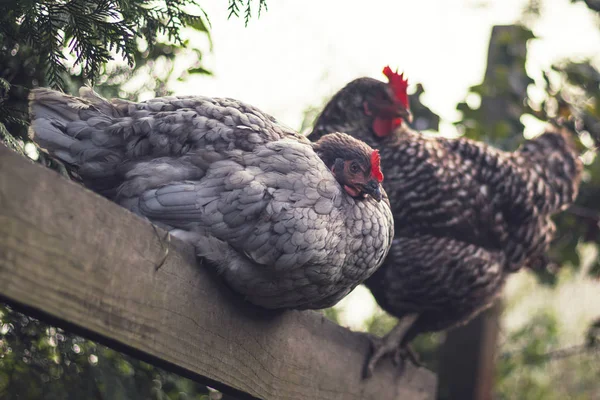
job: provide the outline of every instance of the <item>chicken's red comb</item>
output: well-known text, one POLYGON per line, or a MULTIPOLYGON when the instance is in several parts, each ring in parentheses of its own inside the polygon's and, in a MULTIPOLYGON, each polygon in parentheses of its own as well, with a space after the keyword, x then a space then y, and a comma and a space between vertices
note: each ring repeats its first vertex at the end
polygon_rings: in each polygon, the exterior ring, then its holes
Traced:
POLYGON ((403 73, 398 75, 397 69, 395 73, 388 65, 383 70, 383 74, 388 78, 389 84, 397 100, 407 109, 409 108, 407 91, 408 85, 408 80, 403 78, 403 73))
POLYGON ((371 154, 371 176, 379 182, 381 183, 383 181, 384 177, 380 167, 380 155, 378 150, 374 150, 371 154))

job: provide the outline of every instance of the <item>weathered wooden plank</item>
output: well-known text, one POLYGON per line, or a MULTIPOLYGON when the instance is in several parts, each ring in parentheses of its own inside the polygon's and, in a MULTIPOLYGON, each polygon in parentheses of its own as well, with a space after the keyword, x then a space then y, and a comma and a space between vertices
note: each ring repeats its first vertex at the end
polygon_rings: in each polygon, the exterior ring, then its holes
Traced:
POLYGON ((78 331, 156 364, 225 390, 229 388, 262 399, 434 399, 435 377, 428 371, 409 367, 401 379, 390 363, 382 363, 374 377, 366 382, 361 380, 361 368, 369 346, 365 336, 335 325, 316 312, 266 312, 239 299, 195 260, 192 248, 174 239, 164 265, 156 271, 156 267, 163 255, 159 237, 149 223, 106 200, 0 146, 0 297, 78 331))

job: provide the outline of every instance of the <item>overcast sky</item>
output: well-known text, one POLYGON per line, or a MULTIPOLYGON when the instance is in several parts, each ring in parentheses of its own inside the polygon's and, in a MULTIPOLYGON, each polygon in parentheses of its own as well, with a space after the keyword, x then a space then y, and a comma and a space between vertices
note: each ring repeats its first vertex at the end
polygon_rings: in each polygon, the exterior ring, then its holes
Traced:
MULTIPOLYGON (((387 64, 405 71, 411 83, 422 82, 427 90, 423 101, 448 122, 459 118, 455 105, 464 99, 469 87, 481 81, 485 67, 488 42, 492 25, 513 23, 520 19, 525 0, 317 0, 268 0, 268 10, 259 19, 254 17, 247 28, 241 19, 227 20, 225 1, 200 2, 211 18, 214 49, 205 55, 204 64, 216 73, 214 77, 196 77, 174 87, 176 94, 196 94, 233 97, 250 103, 270 113, 291 127, 299 128, 304 108, 318 104, 354 78, 368 76, 382 79, 381 69, 387 64)), ((600 56, 600 30, 584 3, 571 4, 569 0, 544 0, 542 18, 534 25, 534 32, 540 39, 530 42, 528 70, 532 74, 562 57, 600 56)), ((448 123, 442 129, 453 129, 448 123)))

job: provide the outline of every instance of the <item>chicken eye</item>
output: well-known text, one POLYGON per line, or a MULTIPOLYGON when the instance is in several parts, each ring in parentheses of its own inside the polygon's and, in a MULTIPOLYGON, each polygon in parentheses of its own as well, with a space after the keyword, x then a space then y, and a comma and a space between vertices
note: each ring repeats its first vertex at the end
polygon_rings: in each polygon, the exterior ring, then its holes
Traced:
POLYGON ((354 174, 358 173, 360 170, 360 168, 358 164, 359 163, 353 162, 350 165, 350 172, 354 174))

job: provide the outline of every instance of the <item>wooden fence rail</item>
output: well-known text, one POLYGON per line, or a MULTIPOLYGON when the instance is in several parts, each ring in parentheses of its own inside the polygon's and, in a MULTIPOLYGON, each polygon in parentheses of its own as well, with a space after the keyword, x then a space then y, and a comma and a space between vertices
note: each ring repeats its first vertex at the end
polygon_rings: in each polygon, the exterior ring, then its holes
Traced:
POLYGON ((318 312, 266 312, 240 300, 195 260, 191 247, 174 239, 164 265, 155 270, 164 253, 159 236, 149 223, 103 198, 20 156, 0 145, 0 298, 36 316, 160 366, 243 398, 280 399, 342 399, 346 400, 431 399, 435 397, 435 376, 427 370, 409 367, 400 379, 389 361, 381 364, 374 377, 366 381, 361 380, 361 368, 370 344, 364 334, 352 332, 329 321, 318 312))

